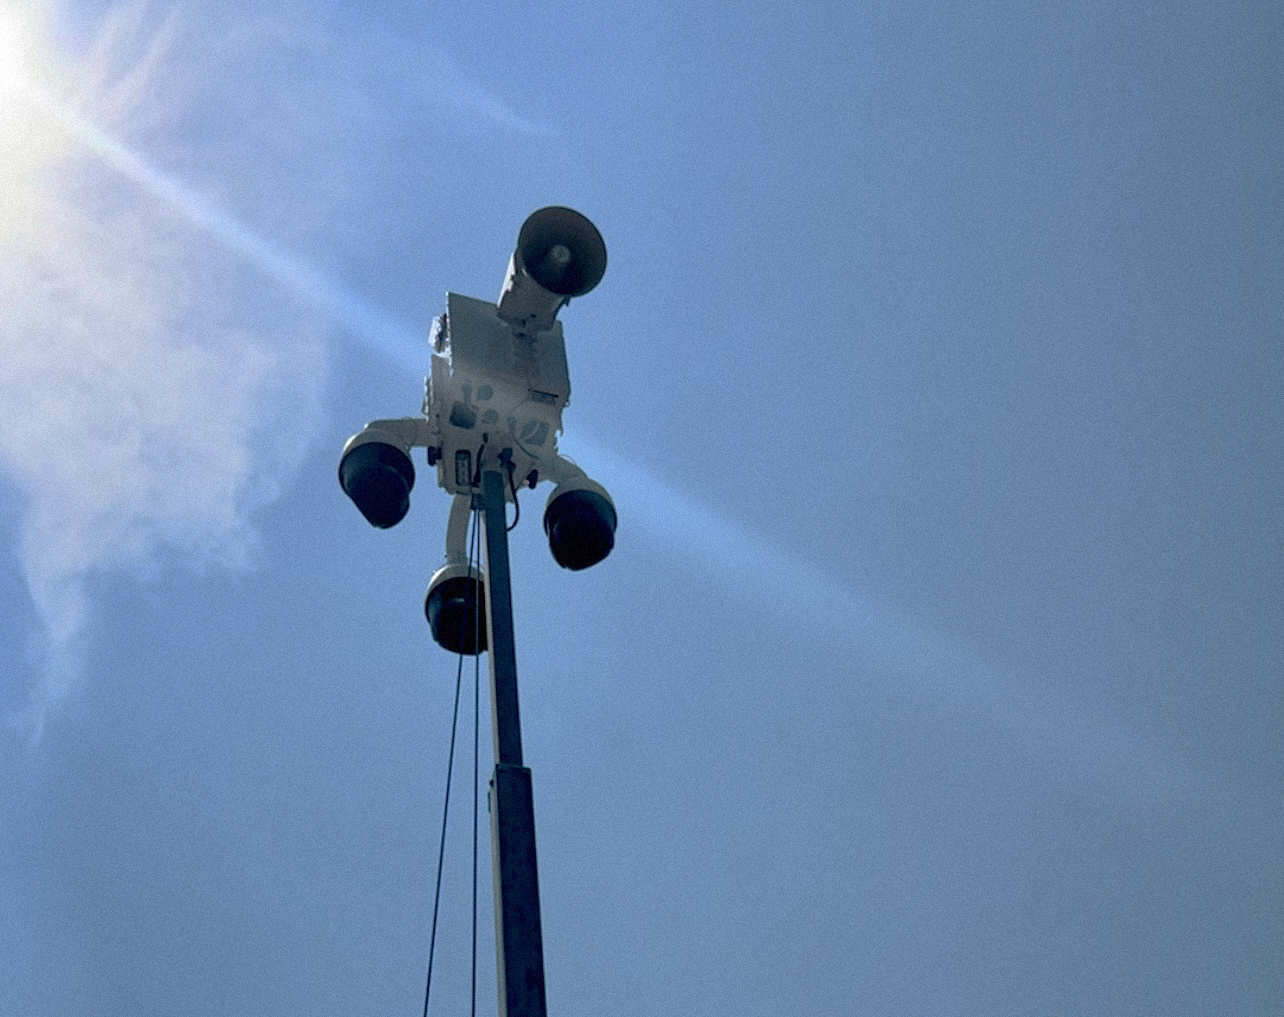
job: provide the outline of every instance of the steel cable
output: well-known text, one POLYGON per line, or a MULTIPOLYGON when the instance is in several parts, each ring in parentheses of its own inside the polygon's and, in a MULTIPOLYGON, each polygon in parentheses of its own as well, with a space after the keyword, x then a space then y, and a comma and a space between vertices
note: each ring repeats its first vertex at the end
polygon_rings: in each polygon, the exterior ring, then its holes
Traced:
MULTIPOLYGON (((434 900, 423 1012, 423 1017, 427 1017, 428 1012, 438 919, 446 837, 460 696, 467 631, 468 616, 466 610, 467 598, 461 618, 461 634, 449 752, 434 900)), ((468 580, 470 584, 473 578, 474 557, 477 550, 478 532, 478 514, 474 511, 469 539, 469 551, 468 580)), ((466 586, 466 599, 471 586, 466 586)), ((475 921, 475 894, 474 890, 474 925, 475 921)), ((477 603, 479 599, 474 593, 473 598, 477 603)), ((474 648, 479 649, 476 645, 475 637, 474 648)), ((478 562, 478 576, 480 569, 478 562)))

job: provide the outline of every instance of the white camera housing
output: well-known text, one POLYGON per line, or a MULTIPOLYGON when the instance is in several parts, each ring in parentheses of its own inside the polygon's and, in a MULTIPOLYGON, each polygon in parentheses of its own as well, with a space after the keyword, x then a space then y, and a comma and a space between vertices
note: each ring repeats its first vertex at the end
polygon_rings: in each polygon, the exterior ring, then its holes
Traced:
POLYGON ((430 336, 432 351, 421 416, 373 421, 345 444, 339 466, 340 484, 370 524, 383 529, 397 524, 407 513, 415 475, 409 452, 423 446, 440 487, 455 496, 447 529, 447 559, 430 582, 424 609, 437 642, 457 652, 478 653, 485 649, 484 607, 479 628, 474 608, 484 602, 484 577, 468 564, 465 545, 468 519, 479 495, 483 470, 499 470, 507 480, 506 500, 516 502, 516 489, 548 480, 556 485, 545 509, 544 526, 555 561, 573 571, 601 562, 615 545, 616 509, 606 490, 558 452, 557 440, 571 392, 562 324, 555 318, 563 305, 595 288, 606 268, 606 248, 595 226, 575 210, 554 206, 535 211, 523 224, 497 304, 449 292, 445 313, 435 320, 430 336))
POLYGON ((449 292, 446 313, 437 320, 432 338, 434 348, 423 411, 430 431, 439 486, 453 494, 470 493, 479 486, 482 464, 501 464, 514 485, 537 483, 543 467, 557 457, 557 436, 562 432, 562 411, 569 401, 570 384, 561 322, 539 332, 521 333, 500 317, 495 304, 449 292))

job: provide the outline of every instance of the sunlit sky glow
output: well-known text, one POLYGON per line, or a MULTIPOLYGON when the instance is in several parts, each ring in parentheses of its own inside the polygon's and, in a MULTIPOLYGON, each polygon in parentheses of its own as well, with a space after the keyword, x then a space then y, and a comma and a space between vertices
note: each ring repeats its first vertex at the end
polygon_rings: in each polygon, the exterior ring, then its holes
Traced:
MULTIPOLYGON (((0 10, 0 184, 0 209, 4 217, 3 233, 11 234, 35 229, 38 216, 30 207, 31 188, 26 185, 29 175, 48 168, 56 159, 65 154, 68 141, 32 104, 32 90, 55 79, 53 59, 42 43, 42 27, 30 12, 23 13, 6 6, 0 10)), ((7 239, 0 235, 0 245, 7 239)))

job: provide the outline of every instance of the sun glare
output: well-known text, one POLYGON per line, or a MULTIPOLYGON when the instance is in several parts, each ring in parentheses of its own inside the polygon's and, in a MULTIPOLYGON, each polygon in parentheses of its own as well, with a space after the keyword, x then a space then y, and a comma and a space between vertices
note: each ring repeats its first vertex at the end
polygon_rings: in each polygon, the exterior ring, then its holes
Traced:
POLYGON ((0 0, 0 218, 0 241, 11 239, 39 226, 43 186, 38 182, 39 173, 66 155, 72 142, 49 114, 44 90, 52 83, 56 62, 47 50, 38 4, 21 13, 8 3, 0 0))
POLYGON ((0 99, 6 102, 11 101, 14 93, 21 90, 25 79, 27 58, 26 48, 28 34, 15 11, 8 9, 0 8, 0 99))

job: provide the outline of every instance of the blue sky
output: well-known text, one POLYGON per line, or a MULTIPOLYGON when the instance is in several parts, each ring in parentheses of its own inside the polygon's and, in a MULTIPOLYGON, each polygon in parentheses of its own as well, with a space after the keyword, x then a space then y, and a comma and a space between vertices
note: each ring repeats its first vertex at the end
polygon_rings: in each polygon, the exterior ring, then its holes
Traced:
MULTIPOLYGON (((824 6, 247 3, 131 5, 30 1, 0 11, 0 532, 0 639, 0 1015, 419 1012, 456 661, 432 644, 421 612, 425 584, 441 557, 447 501, 422 467, 409 518, 391 532, 370 530, 334 482, 341 442, 368 419, 416 412, 428 355, 421 339, 448 290, 494 298, 522 219, 542 204, 570 204, 595 220, 611 253, 604 283, 564 312, 573 391, 562 447, 611 489, 621 515, 616 550, 602 566, 572 575, 553 564, 538 525, 544 492, 530 493, 512 543, 525 747, 534 774, 550 1013, 1263 1014, 1284 1008, 1281 478, 1284 294, 1284 23, 1271 5, 824 6)), ((467 1006, 469 875, 466 765, 449 839, 433 1011, 467 1006)), ((481 1008, 494 1008, 488 866, 483 862, 481 1008)))

